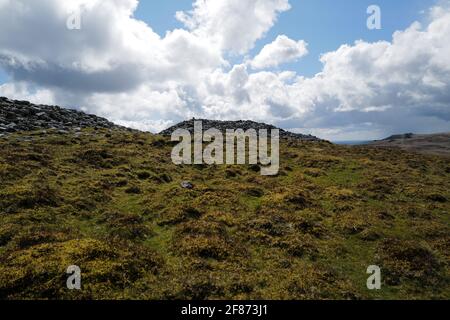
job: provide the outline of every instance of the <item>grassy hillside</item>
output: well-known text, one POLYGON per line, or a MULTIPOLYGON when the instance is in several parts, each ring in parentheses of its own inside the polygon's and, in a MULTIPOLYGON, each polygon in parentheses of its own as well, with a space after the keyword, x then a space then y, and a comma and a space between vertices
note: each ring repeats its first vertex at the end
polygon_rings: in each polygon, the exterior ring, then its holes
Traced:
POLYGON ((379 299, 450 298, 449 276, 450 236, 450 159, 365 147, 351 148, 322 143, 283 142, 281 146, 281 171, 277 177, 263 177, 256 166, 174 166, 170 159, 171 145, 167 139, 149 134, 84 130, 82 134, 14 135, 0 140, 0 299, 26 298, 111 299, 379 299), (66 290, 66 270, 69 265, 79 265, 82 270, 82 291, 66 290), (374 264, 382 268, 383 290, 371 291, 366 289, 367 267, 374 264), (179 184, 186 180, 194 183, 194 190, 183 189, 179 184))

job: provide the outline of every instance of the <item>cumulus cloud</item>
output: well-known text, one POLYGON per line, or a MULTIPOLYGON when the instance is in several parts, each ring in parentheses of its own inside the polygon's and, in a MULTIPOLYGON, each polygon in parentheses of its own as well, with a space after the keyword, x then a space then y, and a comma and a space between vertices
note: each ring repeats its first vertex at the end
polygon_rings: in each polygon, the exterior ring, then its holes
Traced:
POLYGON ((370 109, 382 111, 389 108, 401 105, 413 107, 423 105, 435 106, 448 104, 448 93, 450 82, 450 46, 449 42, 450 22, 450 11, 436 17, 425 29, 417 22, 404 31, 399 31, 394 34, 392 42, 384 42, 370 43, 359 41, 352 46, 344 45, 336 51, 325 54, 321 59, 324 64, 322 79, 317 81, 326 84, 329 94, 339 99, 340 103, 336 110, 345 111, 370 109))
POLYGON ((365 124, 369 123, 374 131, 381 129, 390 133, 406 131, 449 131, 450 124, 450 11, 448 6, 431 8, 430 23, 424 26, 416 22, 404 31, 396 31, 391 42, 384 41, 373 43, 358 41, 353 46, 343 45, 337 50, 323 55, 321 60, 324 65, 322 72, 313 78, 304 81, 314 88, 317 99, 314 103, 314 121, 324 128, 346 126, 344 115, 354 123, 365 124))
POLYGON ((323 70, 315 76, 306 78, 288 70, 267 70, 295 60, 307 53, 306 42, 292 40, 282 35, 267 45, 252 59, 248 57, 250 51, 275 23, 279 14, 291 8, 287 0, 222 0, 195 0, 192 11, 176 13, 177 18, 184 23, 185 29, 170 30, 162 37, 155 33, 150 26, 133 17, 138 0, 43 0, 38 2, 23 0, 0 0, 0 66, 10 74, 11 82, 0 86, 0 94, 41 103, 50 103, 83 109, 136 128, 157 131, 176 122, 193 116, 220 119, 249 119, 274 123, 285 128, 316 134, 328 139, 373 138, 405 131, 447 131, 450 126, 450 5, 431 7, 427 24, 413 23, 408 29, 395 32, 391 41, 370 42, 358 41, 322 55, 323 70), (81 10, 82 30, 67 30, 65 21, 76 8, 81 10), (230 54, 238 64, 230 64, 230 54))
POLYGON ((295 61, 304 56, 308 53, 307 44, 304 40, 296 41, 293 40, 284 35, 280 35, 271 43, 266 45, 261 51, 250 63, 253 69, 263 69, 280 66, 281 64, 295 61))
POLYGON ((51 90, 45 89, 36 89, 31 88, 27 83, 23 82, 16 82, 12 83, 7 83, 0 86, 0 95, 8 97, 12 99, 20 100, 35 101, 35 102, 48 105, 55 104, 54 94, 51 90))
POLYGON ((204 39, 208 39, 223 50, 229 50, 235 53, 244 54, 253 47, 256 41, 262 38, 265 34, 274 24, 279 13, 289 10, 290 6, 287 0, 224 0, 220 1, 214 0, 196 0, 191 11, 187 12, 177 12, 176 17, 190 30, 195 34, 204 39))
POLYGON ((19 81, 27 81, 46 86, 66 89, 71 91, 92 92, 112 92, 132 90, 147 81, 160 84, 172 80, 176 72, 178 80, 189 82, 192 76, 192 70, 202 70, 218 67, 224 62, 219 51, 209 45, 191 33, 184 30, 175 30, 169 33, 162 39, 146 24, 133 18, 133 14, 138 4, 138 0, 78 0, 68 1, 46 0, 38 1, 18 0, 4 3, 0 15, 1 26, 0 33, 0 64, 19 81), (81 30, 70 30, 66 28, 66 21, 74 12, 81 12, 81 30))

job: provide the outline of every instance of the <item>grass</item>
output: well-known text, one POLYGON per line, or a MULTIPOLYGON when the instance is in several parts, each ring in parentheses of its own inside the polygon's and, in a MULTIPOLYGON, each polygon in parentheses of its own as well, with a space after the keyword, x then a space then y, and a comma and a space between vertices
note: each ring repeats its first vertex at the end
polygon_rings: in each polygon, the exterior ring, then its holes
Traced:
POLYGON ((0 142, 0 299, 381 299, 450 299, 449 275, 450 251, 450 162, 448 158, 419 155, 395 150, 336 146, 325 143, 281 142, 281 170, 278 177, 263 177, 253 166, 174 166, 170 160, 171 144, 166 138, 142 133, 84 130, 80 137, 69 134, 58 135, 16 134, 0 142), (82 291, 68 291, 65 286, 67 266, 79 265, 82 271, 82 291), (382 268, 383 284, 381 291, 368 291, 366 268, 374 263, 382 268), (195 186, 192 190, 180 188, 181 181, 189 181, 195 186), (23 141, 24 135, 33 137, 33 141, 23 141))

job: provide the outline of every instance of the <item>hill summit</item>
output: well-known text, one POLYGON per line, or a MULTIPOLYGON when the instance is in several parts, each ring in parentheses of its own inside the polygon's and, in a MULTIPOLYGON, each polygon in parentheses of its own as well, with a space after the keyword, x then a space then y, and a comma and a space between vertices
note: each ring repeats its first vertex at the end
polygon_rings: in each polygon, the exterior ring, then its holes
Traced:
MULTIPOLYGON (((82 111, 68 109, 57 106, 39 105, 31 103, 27 101, 14 100, 4 97, 0 97, 0 135, 11 134, 9 133, 43 130, 55 130, 61 133, 68 131, 86 128, 103 129, 124 129, 132 131, 131 129, 116 125, 104 118, 89 114, 82 111)), ((251 121, 226 121, 199 119, 193 119, 181 122, 161 132, 160 135, 169 136, 177 129, 186 129, 193 133, 194 129, 194 121, 202 121, 203 128, 205 131, 212 128, 218 129, 224 132, 228 129, 242 129, 245 131, 249 129, 253 129, 257 130, 264 129, 270 130, 279 129, 281 138, 305 141, 324 141, 314 136, 290 132, 268 124, 251 121)))
POLYGON ((303 141, 323 141, 323 140, 314 136, 290 132, 276 127, 268 124, 245 120, 233 121, 205 120, 207 119, 193 119, 182 122, 163 131, 159 133, 165 136, 169 136, 178 129, 185 129, 192 133, 194 132, 194 121, 201 121, 204 131, 214 128, 224 132, 228 129, 236 130, 238 129, 242 129, 245 131, 249 129, 253 129, 257 130, 265 129, 269 131, 275 129, 279 129, 281 138, 302 140, 303 141))

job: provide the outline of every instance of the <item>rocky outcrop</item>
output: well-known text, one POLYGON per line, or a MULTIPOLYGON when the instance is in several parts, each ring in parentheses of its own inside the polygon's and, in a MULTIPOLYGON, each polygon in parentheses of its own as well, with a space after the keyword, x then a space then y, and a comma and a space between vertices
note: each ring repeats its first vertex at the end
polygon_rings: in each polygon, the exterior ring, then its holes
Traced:
MULTIPOLYGON (((116 125, 106 119, 80 111, 62 108, 57 106, 36 105, 26 101, 11 100, 4 97, 0 97, 0 136, 6 135, 16 132, 28 132, 42 130, 55 130, 60 133, 87 128, 102 129, 122 129, 132 131, 130 129, 116 125)), ((226 121, 204 120, 197 119, 202 122, 204 131, 214 127, 224 132, 228 129, 242 129, 244 130, 253 129, 257 130, 264 129, 270 130, 277 129, 275 126, 251 121, 226 121)), ((305 141, 323 141, 315 136, 294 133, 280 129, 280 138, 294 139, 305 141)), ((170 136, 172 132, 178 129, 186 129, 193 133, 194 129, 194 119, 182 122, 161 132, 160 135, 170 136)))
MULTIPOLYGON (((228 129, 234 129, 232 130, 242 129, 245 131, 249 129, 253 129, 258 130, 263 129, 267 129, 270 135, 270 130, 275 129, 279 129, 274 126, 263 123, 260 123, 252 121, 219 121, 213 120, 195 119, 182 122, 163 131, 159 134, 166 136, 170 136, 175 130, 180 129, 185 129, 192 133, 194 132, 194 121, 201 121, 204 132, 205 131, 212 128, 215 128, 223 132, 224 132, 228 129)), ((280 129, 280 138, 295 139, 306 141, 323 141, 315 136, 294 133, 280 129)))
POLYGON ((26 101, 11 100, 4 97, 0 97, 0 135, 17 132, 22 132, 52 129, 62 133, 75 129, 90 128, 104 128, 109 129, 118 128, 125 129, 116 125, 103 118, 92 115, 79 111, 67 109, 56 106, 36 105, 26 101))

